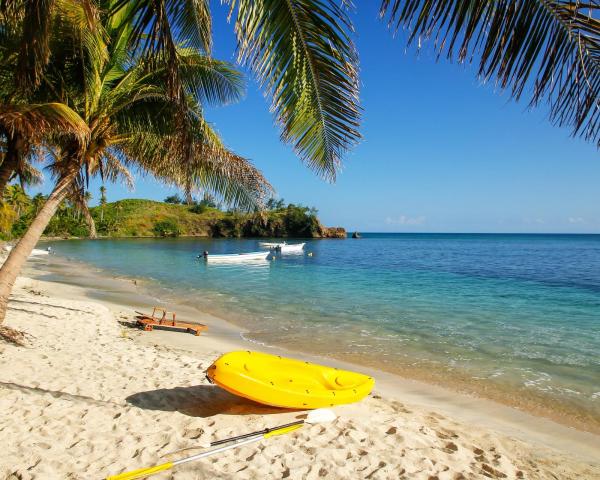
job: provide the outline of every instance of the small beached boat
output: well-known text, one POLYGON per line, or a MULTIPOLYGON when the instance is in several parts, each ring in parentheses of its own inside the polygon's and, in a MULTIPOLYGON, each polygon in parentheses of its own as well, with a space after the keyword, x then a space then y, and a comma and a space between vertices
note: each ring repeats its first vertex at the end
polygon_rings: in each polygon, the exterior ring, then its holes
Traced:
POLYGON ((306 243, 301 243, 299 244, 285 244, 281 246, 278 248, 281 253, 298 253, 303 251, 305 244, 306 243))
POLYGON ((367 375, 269 354, 249 351, 238 351, 225 354, 215 361, 207 370, 207 378, 231 393, 267 405, 288 408, 313 409, 355 402, 360 400, 370 393, 374 385, 374 379, 367 375))
POLYGON ((234 254, 219 254, 213 255, 209 254, 204 257, 208 263, 232 263, 253 261, 257 261, 266 260, 271 253, 269 250, 264 252, 254 252, 234 254))
MULTIPOLYGON (((50 251, 47 250, 37 249, 34 248, 30 254, 29 256, 31 257, 36 256, 49 255, 50 251)), ((6 251, 10 252, 13 248, 12 246, 6 246, 4 247, 6 251)))

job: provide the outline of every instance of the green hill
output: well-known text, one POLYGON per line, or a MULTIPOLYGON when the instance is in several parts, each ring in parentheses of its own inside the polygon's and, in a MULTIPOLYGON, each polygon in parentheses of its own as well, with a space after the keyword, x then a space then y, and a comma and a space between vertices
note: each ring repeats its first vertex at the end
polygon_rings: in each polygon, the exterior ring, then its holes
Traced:
MULTIPOLYGON (((332 229, 321 226, 314 209, 291 204, 285 207, 258 213, 224 212, 218 209, 200 205, 175 204, 139 199, 128 199, 90 208, 99 236, 118 237, 180 236, 226 237, 301 237, 310 238, 333 237, 345 237, 345 230, 337 228, 332 229)), ((86 235, 88 229, 82 216, 79 220, 79 227, 74 229, 61 222, 59 213, 45 233, 47 236, 82 235, 82 226, 86 235)))
POLYGON ((169 234, 169 224, 173 230, 172 235, 211 236, 212 232, 212 225, 229 215, 214 208, 207 207, 200 213, 195 213, 192 206, 137 199, 129 199, 106 204, 104 207, 94 207, 89 209, 96 223, 96 227, 99 235, 118 237, 145 236, 157 236, 169 234))
MULTIPOLYGON (((314 238, 327 237, 346 238, 346 231, 341 228, 326 228, 321 225, 315 209, 293 204, 285 206, 282 200, 269 202, 270 209, 262 212, 248 213, 220 210, 207 200, 191 205, 139 199, 128 199, 90 208, 89 212, 94 221, 98 236, 103 237, 201 236, 206 237, 293 237, 314 238)), ((4 202, 0 202, 0 239, 7 240, 20 237, 29 226, 45 201, 44 195, 29 197, 25 192, 19 191, 20 195, 7 197, 4 202)), ((62 203, 44 232, 45 237, 89 237, 89 223, 86 219, 86 211, 79 203, 66 200, 62 203)), ((179 196, 168 197, 179 203, 179 196)), ((21 188, 13 185, 14 190, 21 188)))

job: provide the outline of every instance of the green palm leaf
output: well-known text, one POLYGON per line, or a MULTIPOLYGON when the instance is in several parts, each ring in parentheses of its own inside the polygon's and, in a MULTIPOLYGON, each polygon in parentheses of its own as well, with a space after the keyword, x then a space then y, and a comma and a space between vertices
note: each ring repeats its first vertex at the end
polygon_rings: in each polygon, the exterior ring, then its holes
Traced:
POLYGON ((219 136, 203 119, 194 116, 182 124, 190 131, 184 132, 179 130, 171 135, 155 134, 148 130, 141 134, 134 133, 126 141, 120 140, 119 153, 124 164, 135 166, 143 174, 150 174, 162 182, 176 186, 189 194, 195 191, 208 190, 222 198, 225 203, 246 210, 261 208, 265 199, 272 194, 273 189, 262 173, 246 159, 228 150, 223 144, 219 136))
POLYGON ((435 37, 435 45, 439 52, 463 62, 472 60, 475 55, 479 56, 479 75, 485 82, 494 78, 501 88, 510 90, 512 97, 518 100, 529 86, 530 92, 530 105, 535 106, 545 99, 550 105, 550 121, 560 126, 571 126, 574 135, 580 135, 600 146, 600 7, 599 1, 582 2, 550 0, 470 0, 458 1, 436 0, 382 0, 380 13, 394 30, 404 26, 409 29, 409 42, 435 37))
POLYGON ((352 26, 345 9, 335 0, 227 0, 236 16, 235 29, 237 34, 240 60, 252 69, 272 100, 272 109, 282 130, 281 136, 283 141, 292 143, 297 153, 308 165, 327 178, 334 179, 344 153, 359 141, 360 109, 358 95, 358 56, 351 37, 352 26))
POLYGON ((134 50, 139 48, 148 56, 156 60, 165 60, 169 67, 169 96, 182 100, 183 95, 182 84, 179 75, 178 46, 182 44, 192 47, 209 55, 212 47, 212 22, 208 0, 107 0, 103 2, 107 11, 114 15, 126 10, 126 15, 121 15, 124 23, 130 23, 132 27, 130 39, 130 45, 134 50))

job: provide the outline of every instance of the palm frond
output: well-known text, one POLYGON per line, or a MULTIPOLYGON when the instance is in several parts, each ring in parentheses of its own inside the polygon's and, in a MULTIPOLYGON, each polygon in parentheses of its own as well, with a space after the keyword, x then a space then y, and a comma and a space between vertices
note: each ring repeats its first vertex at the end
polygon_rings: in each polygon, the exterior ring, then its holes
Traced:
POLYGON ((360 135, 358 131, 361 113, 358 94, 358 55, 351 38, 352 24, 345 8, 335 0, 226 0, 231 6, 231 12, 236 15, 235 28, 237 35, 240 61, 251 68, 271 98, 272 109, 281 128, 282 140, 293 144, 295 150, 302 160, 324 177, 334 180, 343 155, 359 141, 360 135))
POLYGON ((66 105, 61 103, 47 103, 43 104, 11 105, 0 105, 0 127, 8 132, 18 132, 31 139, 41 139, 44 135, 52 133, 73 135, 81 143, 86 143, 90 133, 87 125, 76 112, 66 105))
POLYGON ((181 99, 183 95, 181 80, 178 73, 178 64, 177 47, 182 44, 210 54, 212 46, 212 19, 210 13, 209 0, 115 0, 110 3, 109 12, 114 13, 127 9, 129 17, 127 21, 132 22, 131 47, 135 50, 139 49, 146 55, 156 60, 166 61, 169 68, 169 85, 168 94, 174 98, 181 99))
POLYGON ((51 22, 54 0, 27 0, 22 7, 24 8, 24 16, 17 70, 15 75, 17 83, 22 89, 31 89, 37 87, 40 83, 43 71, 49 59, 50 54, 49 43, 49 33, 51 22))
POLYGON ((512 97, 518 100, 526 91, 530 89, 530 105, 534 106, 545 100, 550 106, 550 119, 554 124, 571 127, 573 135, 579 135, 600 145, 600 1, 585 2, 556 0, 471 0, 457 1, 435 0, 382 0, 380 13, 394 30, 404 26, 409 29, 409 43, 433 37, 439 54, 445 53, 448 58, 457 58, 460 62, 471 61, 478 55, 479 75, 485 82, 495 78, 501 89, 509 89, 512 97))
POLYGON ((24 188, 28 185, 30 186, 41 185, 44 180, 43 173, 28 162, 24 162, 20 167, 18 171, 13 175, 13 178, 18 177, 21 187, 24 188))
POLYGON ((265 198, 271 194, 273 189, 262 173, 246 159, 228 150, 222 143, 219 137, 205 121, 200 118, 196 118, 184 123, 190 130, 184 134, 179 130, 169 135, 148 132, 132 134, 127 142, 121 141, 119 149, 127 159, 122 162, 137 166, 141 174, 150 174, 162 182, 179 187, 187 193, 195 191, 208 190, 222 198, 225 203, 247 210, 261 208, 265 198))
POLYGON ((196 154, 187 165, 184 183, 186 194, 190 194, 194 191, 209 191, 221 197, 225 203, 246 210, 263 209, 266 199, 273 195, 274 189, 260 171, 247 159, 227 149, 219 136, 208 123, 203 120, 197 123, 196 132, 197 137, 202 139, 196 154))
POLYGON ((122 10, 127 10, 129 16, 127 20, 132 22, 134 30, 134 41, 136 46, 142 46, 144 51, 158 52, 167 48, 170 43, 173 47, 184 42, 210 55, 212 44, 212 22, 209 0, 114 0, 106 2, 106 6, 111 14, 117 13, 122 10))
POLYGON ((77 95, 71 94, 71 101, 82 101, 83 107, 79 110, 84 119, 92 109, 102 87, 101 79, 102 67, 107 63, 109 38, 102 23, 101 13, 95 0, 55 0, 54 17, 52 28, 52 61, 44 75, 50 80, 43 87, 62 85, 66 81, 69 88, 78 87, 77 95))
POLYGON ((214 59, 189 48, 179 48, 178 53, 180 74, 187 93, 194 95, 198 103, 202 105, 225 105, 239 101, 244 93, 245 89, 244 76, 230 63, 214 59))
POLYGON ((104 153, 98 168, 98 172, 100 172, 102 180, 107 180, 113 183, 119 181, 123 181, 128 189, 131 190, 134 188, 134 178, 127 166, 120 160, 118 154, 111 152, 109 148, 104 153))

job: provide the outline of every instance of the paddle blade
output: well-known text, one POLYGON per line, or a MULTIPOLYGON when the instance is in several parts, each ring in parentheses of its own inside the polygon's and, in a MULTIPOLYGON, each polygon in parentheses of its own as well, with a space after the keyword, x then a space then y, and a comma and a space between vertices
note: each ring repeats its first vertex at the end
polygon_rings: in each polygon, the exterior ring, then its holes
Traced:
POLYGON ((269 432, 264 435, 263 438, 269 438, 274 436, 281 435, 294 431, 302 427, 302 424, 298 424, 276 429, 269 432))
POLYGON ((143 478, 160 472, 172 468, 173 464, 172 462, 168 462, 163 464, 152 467, 140 469, 112 476, 108 476, 106 480, 131 480, 143 478))
POLYGON ((309 412, 306 419, 305 418, 305 423, 312 424, 322 423, 326 423, 334 421, 337 417, 335 413, 331 409, 319 408, 321 409, 316 409, 309 412))

